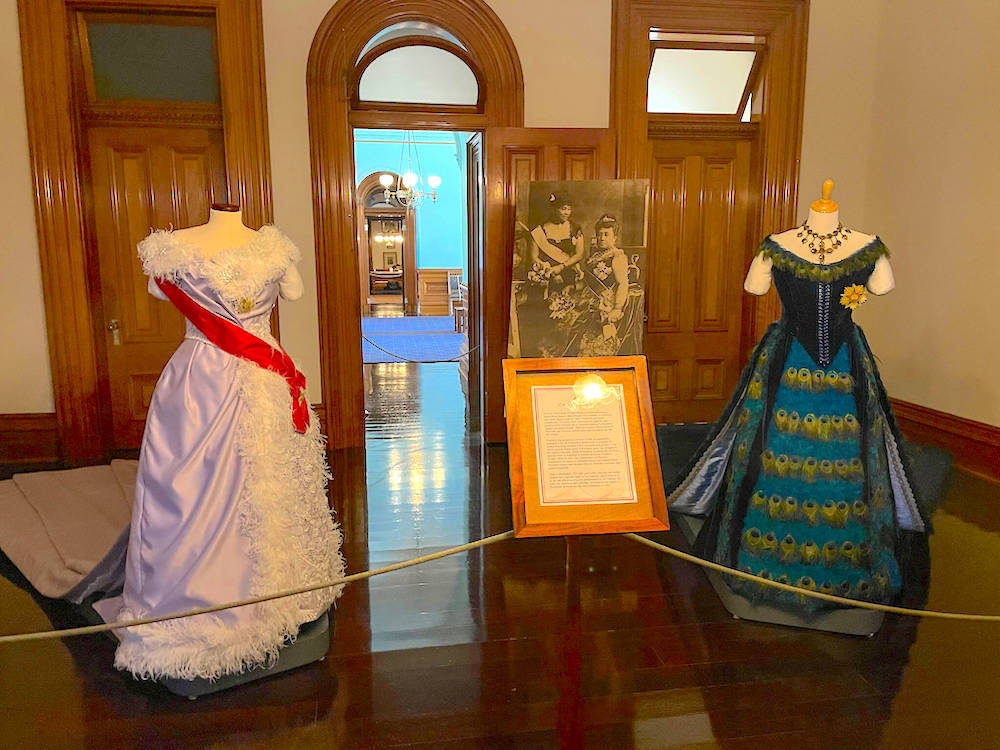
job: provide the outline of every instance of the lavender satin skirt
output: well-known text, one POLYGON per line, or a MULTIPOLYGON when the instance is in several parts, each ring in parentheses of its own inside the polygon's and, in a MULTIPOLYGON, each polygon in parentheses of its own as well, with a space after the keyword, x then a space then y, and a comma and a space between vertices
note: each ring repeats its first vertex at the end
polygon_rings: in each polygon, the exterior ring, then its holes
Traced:
MULTIPOLYGON (((236 358, 203 341, 186 339, 165 368, 154 392, 142 444, 122 595, 95 605, 106 622, 171 613, 248 598, 341 576, 344 565, 339 553, 342 538, 329 513, 325 492, 326 473, 323 443, 314 414, 306 435, 294 432, 288 387, 282 377, 236 358)), ((298 626, 321 615, 340 592, 338 587, 261 604, 123 630, 115 664, 141 677, 212 678, 270 662, 298 626)))

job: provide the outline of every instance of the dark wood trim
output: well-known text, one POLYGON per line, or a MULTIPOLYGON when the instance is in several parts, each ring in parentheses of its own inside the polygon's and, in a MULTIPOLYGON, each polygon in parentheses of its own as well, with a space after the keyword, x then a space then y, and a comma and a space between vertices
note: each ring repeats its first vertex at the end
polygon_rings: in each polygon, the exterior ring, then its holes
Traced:
POLYGON ((751 122, 747 123, 734 121, 726 115, 724 119, 690 118, 682 119, 672 115, 649 115, 648 130, 650 137, 661 138, 694 139, 715 138, 729 140, 748 140, 756 138, 760 132, 759 123, 751 122))
MULTIPOLYGON (((484 90, 482 73, 472 55, 460 46, 439 37, 422 35, 410 35, 394 38, 376 46, 367 52, 357 64, 351 86, 352 107, 360 109, 373 107, 380 110, 386 103, 361 100, 359 91, 361 78, 366 70, 374 60, 391 51, 410 46, 430 46, 450 53, 460 59, 470 68, 477 80, 477 103, 473 105, 434 105, 438 107, 460 107, 464 110, 482 112, 484 90)), ((408 103, 399 103, 399 107, 413 107, 408 103)))
POLYGON ((19 413, 17 414, 0 414, 0 465, 28 466, 35 464, 53 464, 58 462, 62 453, 60 446, 58 424, 55 413, 19 413))
POLYGON ((987 424, 898 399, 891 399, 893 409, 900 427, 908 440, 930 444, 946 449, 954 455, 955 465, 971 473, 996 483, 1000 483, 1000 427, 987 424))
MULTIPOLYGON (((612 78, 611 125, 618 137, 619 178, 648 178, 648 131, 646 113, 649 43, 648 29, 654 27, 673 32, 730 33, 766 38, 767 54, 761 73, 765 81, 759 116, 762 159, 759 215, 753 218, 758 233, 767 234, 795 225, 804 95, 805 61, 808 24, 808 0, 612 0, 612 78)), ((756 340, 781 311, 776 294, 757 299, 747 334, 756 340)))
POLYGON ((159 102, 120 100, 82 105, 82 119, 87 125, 102 126, 163 126, 209 128, 223 128, 223 118, 221 105, 213 103, 189 103, 179 102, 169 105, 159 102))
POLYGON ((355 243, 355 186, 352 127, 371 127, 481 130, 489 126, 520 126, 523 122, 523 74, 515 45, 500 19, 484 0, 340 0, 329 10, 314 38, 307 65, 307 89, 312 177, 323 404, 328 405, 328 436, 330 449, 364 446, 364 421, 359 299, 356 293, 343 294, 345 279, 353 287, 359 274, 357 252, 343 252, 355 243), (391 24, 407 21, 427 21, 445 29, 462 42, 481 74, 482 114, 470 115, 439 108, 433 113, 414 108, 403 111, 356 111, 351 107, 350 82, 362 50, 375 35, 391 24))
POLYGON ((650 40, 650 61, 657 49, 680 49, 730 51, 753 51, 759 53, 765 49, 765 45, 753 43, 735 42, 731 43, 725 42, 706 42, 682 40, 650 40))
POLYGON ((50 359, 55 400, 55 411, 62 445, 72 461, 99 459, 103 450, 99 421, 98 368, 90 299, 87 287, 88 270, 83 211, 72 100, 67 7, 61 0, 19 0, 18 4, 28 139, 32 174, 50 359))
POLYGON ((272 220, 272 212, 260 0, 94 0, 78 5, 66 0, 19 0, 18 7, 29 147, 56 416, 64 457, 74 464, 98 461, 107 458, 104 406, 100 397, 99 321, 95 316, 101 307, 88 283, 90 268, 85 198, 82 189, 82 151, 78 136, 80 115, 75 106, 71 29, 75 13, 103 9, 121 11, 153 10, 215 14, 230 202, 240 202, 246 222, 255 227, 272 220))
POLYGON ((736 111, 736 118, 741 120, 751 95, 758 87, 758 82, 765 62, 766 52, 766 46, 761 45, 755 57, 736 111))
POLYGON ((348 116, 349 125, 355 128, 417 130, 459 130, 471 132, 483 130, 487 127, 488 118, 485 114, 470 112, 465 108, 456 108, 450 111, 438 107, 425 109, 415 105, 411 108, 401 107, 395 110, 385 109, 351 110, 348 116))

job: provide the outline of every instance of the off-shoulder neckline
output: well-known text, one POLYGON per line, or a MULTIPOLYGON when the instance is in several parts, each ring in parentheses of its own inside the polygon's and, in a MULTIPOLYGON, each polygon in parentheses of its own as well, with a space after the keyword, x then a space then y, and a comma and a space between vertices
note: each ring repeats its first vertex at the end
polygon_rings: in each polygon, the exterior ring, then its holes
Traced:
POLYGON ((797 261, 821 269, 830 269, 835 268, 871 250, 879 245, 883 245, 882 241, 878 235, 875 235, 872 240, 851 254, 833 263, 816 263, 803 258, 787 249, 775 240, 773 234, 767 236, 764 241, 765 244, 769 243, 780 252, 797 261))
POLYGON ((203 262, 213 262, 221 256, 236 254, 255 247, 262 242, 269 240, 272 235, 283 239, 283 234, 273 224, 265 224, 258 230, 253 238, 241 245, 234 245, 221 248, 209 255, 204 255, 203 248, 196 243, 179 236, 175 233, 182 230, 166 229, 162 230, 173 244, 187 248, 194 258, 203 262))

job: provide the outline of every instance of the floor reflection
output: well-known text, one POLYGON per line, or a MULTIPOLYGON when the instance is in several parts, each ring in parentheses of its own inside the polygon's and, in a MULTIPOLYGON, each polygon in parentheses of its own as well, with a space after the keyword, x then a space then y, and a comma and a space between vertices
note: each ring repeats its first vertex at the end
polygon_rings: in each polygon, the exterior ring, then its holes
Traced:
MULTIPOLYGON (((699 569, 616 536, 511 541, 349 586, 336 612, 337 631, 328 661, 191 703, 113 673, 111 644, 98 637, 20 647, 0 646, 0 740, 11 747, 294 747, 462 750, 477 748, 755 748, 1000 748, 1000 728, 994 718, 1000 663, 995 647, 1000 625, 890 617, 875 638, 861 639, 732 620, 699 569)), ((511 528, 506 452, 467 434, 456 366, 443 364, 382 365, 371 373, 367 449, 331 454, 351 571, 396 561, 511 528)), ((1000 612, 1000 487, 956 471, 934 517, 927 605, 940 610, 1000 612)), ((0 633, 71 623, 57 605, 27 593, 9 568, 0 570, 0 633)), ((680 533, 667 532, 667 543, 686 549, 680 533)))

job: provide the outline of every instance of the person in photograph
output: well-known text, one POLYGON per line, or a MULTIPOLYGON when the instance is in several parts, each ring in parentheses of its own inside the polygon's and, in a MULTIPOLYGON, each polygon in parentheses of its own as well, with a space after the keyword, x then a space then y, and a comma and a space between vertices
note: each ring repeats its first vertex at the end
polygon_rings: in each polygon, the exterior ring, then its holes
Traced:
POLYGON ((529 267, 539 275, 548 278, 548 295, 560 293, 567 285, 574 283, 578 275, 570 271, 585 258, 586 250, 582 228, 571 220, 573 209, 572 199, 567 195, 550 193, 548 199, 549 218, 531 230, 530 261, 529 267))
POLYGON ((591 251, 583 265, 584 275, 584 288, 582 292, 588 312, 580 322, 578 347, 580 356, 599 356, 640 353, 639 340, 641 333, 642 303, 642 288, 639 282, 639 268, 620 247, 620 226, 615 216, 605 213, 594 225, 596 247, 591 251))

